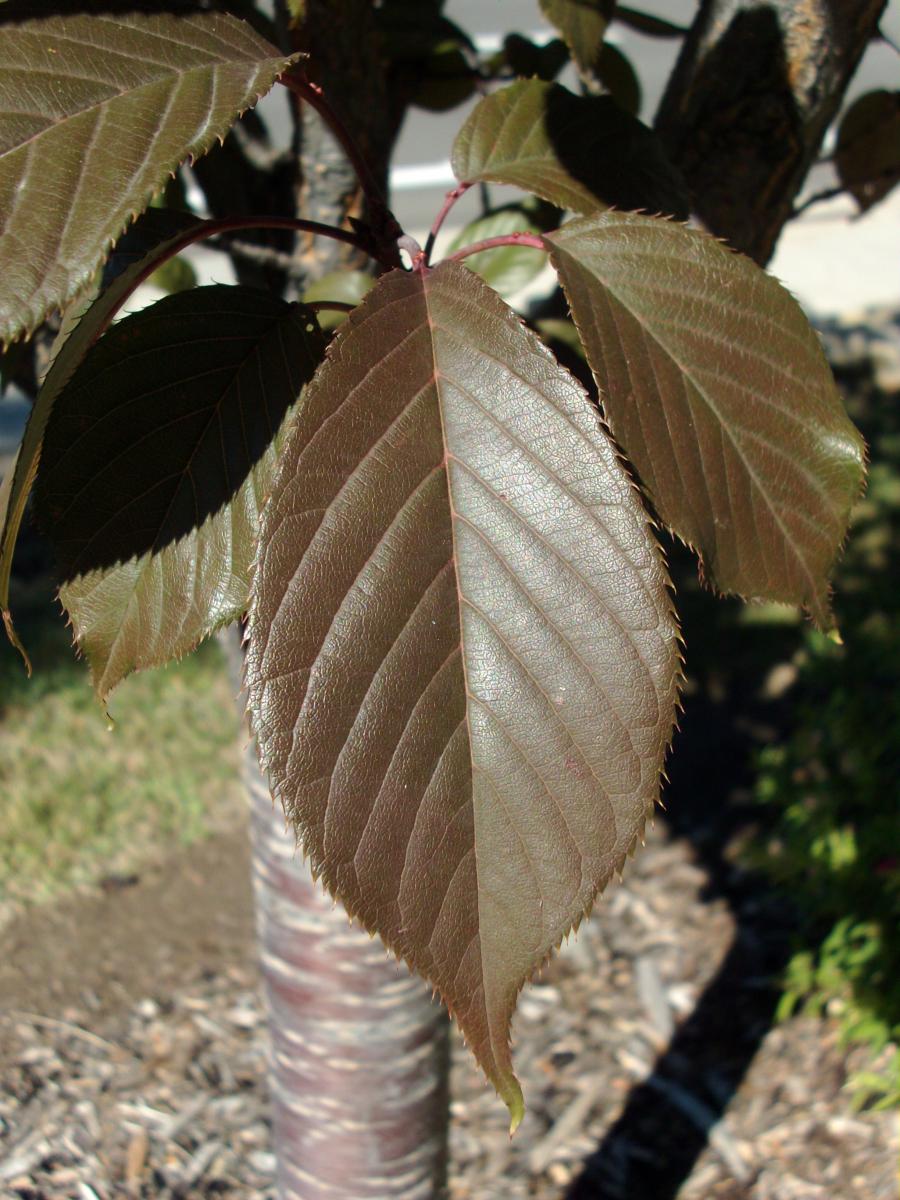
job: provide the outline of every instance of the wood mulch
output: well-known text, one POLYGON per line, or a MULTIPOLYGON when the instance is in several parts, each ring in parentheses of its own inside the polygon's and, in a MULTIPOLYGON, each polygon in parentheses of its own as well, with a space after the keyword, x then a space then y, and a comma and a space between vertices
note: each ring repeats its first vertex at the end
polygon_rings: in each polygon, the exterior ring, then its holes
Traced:
MULTIPOLYGON (((844 1084, 861 1059, 840 1049, 830 1024, 803 1018, 772 1028, 771 969, 784 948, 776 917, 748 888, 745 908, 720 896, 686 840, 661 827, 540 980, 522 995, 515 1030, 516 1056, 530 1109, 514 1140, 508 1139, 506 1113, 455 1040, 452 1089, 451 1200, 530 1197, 578 1200, 713 1200, 896 1200, 899 1141, 895 1115, 851 1110, 844 1084)), ((105 891, 17 918, 0 933, 0 1195, 21 1200, 110 1200, 114 1197, 274 1197, 274 1167, 265 1084, 266 1029, 253 953, 250 894, 243 881, 223 889, 218 881, 247 879, 244 831, 236 829, 131 881, 109 881, 105 891)))

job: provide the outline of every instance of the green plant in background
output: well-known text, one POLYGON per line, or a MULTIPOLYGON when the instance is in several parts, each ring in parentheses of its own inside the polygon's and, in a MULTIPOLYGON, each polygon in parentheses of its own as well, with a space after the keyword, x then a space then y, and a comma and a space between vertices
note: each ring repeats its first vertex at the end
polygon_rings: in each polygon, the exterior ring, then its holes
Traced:
MULTIPOLYGON (((838 576, 843 646, 810 630, 803 638, 792 708, 792 732, 784 743, 768 747, 759 755, 756 797, 769 821, 768 838, 751 848, 750 859, 784 888, 801 919, 796 951, 787 970, 781 1016, 803 1009, 835 1015, 846 1040, 866 1044, 878 1055, 900 1040, 900 806, 897 802, 897 782, 900 777, 900 646, 900 598, 896 586, 900 561, 900 426, 894 396, 875 396, 860 404, 857 418, 870 435, 872 464, 867 498, 857 509, 852 537, 838 576)), ((886 1107, 900 1105, 900 1050, 883 1055, 883 1072, 859 1074, 852 1082, 858 1102, 870 1101, 886 1107)))

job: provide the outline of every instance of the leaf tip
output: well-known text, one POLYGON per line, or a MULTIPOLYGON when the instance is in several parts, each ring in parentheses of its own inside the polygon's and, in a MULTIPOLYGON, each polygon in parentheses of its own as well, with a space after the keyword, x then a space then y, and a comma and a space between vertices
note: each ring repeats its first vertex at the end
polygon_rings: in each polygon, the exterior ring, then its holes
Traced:
POLYGON ((14 629, 11 611, 5 608, 0 611, 7 636, 9 641, 22 657, 27 675, 30 679, 33 673, 32 664, 28 654, 14 629))
POLYGON ((505 1082, 501 1092, 501 1096, 507 1106, 510 1116, 509 1135, 512 1139, 524 1116, 525 1110, 524 1098, 519 1084, 515 1077, 510 1075, 509 1080, 505 1082))

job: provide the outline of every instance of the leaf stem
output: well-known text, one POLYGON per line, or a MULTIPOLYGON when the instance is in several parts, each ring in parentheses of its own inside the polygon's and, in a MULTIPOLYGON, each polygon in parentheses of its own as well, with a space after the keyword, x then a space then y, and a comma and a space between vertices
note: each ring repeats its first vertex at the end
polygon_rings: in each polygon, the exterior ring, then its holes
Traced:
POLYGON ((381 254, 379 248, 360 230, 346 230, 324 223, 301 218, 252 215, 218 218, 209 221, 204 231, 192 237, 191 242, 215 235, 253 228, 285 229, 329 237, 356 247, 385 266, 393 266, 393 261, 381 254))
POLYGON ((469 245, 448 256, 452 260, 459 261, 477 253, 506 246, 529 246, 549 253, 549 248, 542 237, 529 232, 513 232, 508 234, 482 240, 469 245))
POLYGON ((350 314, 358 306, 353 304, 336 300, 324 299, 326 300, 310 301, 304 302, 304 307, 316 313, 323 311, 334 311, 350 314))
POLYGON ((474 185, 469 182, 462 182, 446 193, 443 204, 434 221, 424 248, 425 264, 429 263, 437 236, 448 214, 458 199, 474 185))
POLYGON ((309 104, 320 116, 341 146, 358 179, 375 219, 376 227, 392 242, 403 232, 390 210, 381 187, 370 166, 344 122, 326 98, 321 87, 309 79, 302 68, 296 67, 280 77, 280 82, 300 100, 309 104))
POLYGON ((206 220, 187 230, 182 236, 167 244, 164 252, 150 260, 120 299, 117 306, 96 330, 92 342, 96 342, 109 326, 118 312, 140 285, 146 281, 161 265, 191 245, 217 235, 254 228, 288 229, 331 237, 356 246, 386 266, 394 265, 375 254, 374 249, 357 233, 340 229, 323 223, 297 218, 249 215, 224 217, 206 220))

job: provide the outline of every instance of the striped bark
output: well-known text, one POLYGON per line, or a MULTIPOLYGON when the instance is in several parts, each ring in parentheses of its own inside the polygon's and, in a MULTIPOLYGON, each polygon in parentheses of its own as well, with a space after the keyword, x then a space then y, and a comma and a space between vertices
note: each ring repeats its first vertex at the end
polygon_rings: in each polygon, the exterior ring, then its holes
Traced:
POLYGON ((442 1193, 445 1171, 447 1108, 447 1020, 421 980, 388 956, 381 942, 354 925, 312 880, 280 813, 276 812, 250 746, 245 771, 252 807, 253 866, 259 948, 270 1017, 271 1047, 270 1084, 280 1200, 430 1200, 442 1193))

